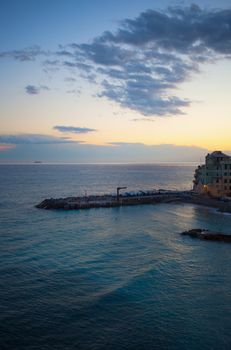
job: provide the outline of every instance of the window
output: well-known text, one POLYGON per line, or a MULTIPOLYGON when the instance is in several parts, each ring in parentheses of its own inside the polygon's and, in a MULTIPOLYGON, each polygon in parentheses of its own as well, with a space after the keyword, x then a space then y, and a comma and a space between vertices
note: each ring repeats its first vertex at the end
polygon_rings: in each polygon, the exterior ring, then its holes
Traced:
POLYGON ((227 170, 227 164, 225 164, 225 170, 227 170))
POLYGON ((227 190, 227 186, 225 186, 224 189, 227 190))
POLYGON ((227 179, 226 180, 225 178, 224 183, 227 183, 227 179))

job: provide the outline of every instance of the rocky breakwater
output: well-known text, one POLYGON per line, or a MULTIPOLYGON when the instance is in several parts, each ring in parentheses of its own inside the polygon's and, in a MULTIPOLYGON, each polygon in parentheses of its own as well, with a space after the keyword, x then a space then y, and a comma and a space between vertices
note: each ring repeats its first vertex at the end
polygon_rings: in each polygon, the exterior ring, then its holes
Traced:
POLYGON ((227 243, 231 243, 231 235, 225 234, 218 232, 211 231, 204 229, 190 229, 192 230, 185 231, 180 234, 184 235, 189 236, 193 238, 196 238, 204 240, 215 241, 223 242, 227 243))
POLYGON ((103 196, 105 197, 93 197, 95 198, 87 197, 76 197, 58 198, 56 199, 52 198, 43 200, 42 202, 37 205, 36 204, 36 208, 49 210, 50 209, 62 209, 66 210, 83 209, 91 208, 104 207, 111 207, 116 205, 112 199, 111 197, 107 197, 103 196))
POLYGON ((79 209, 100 208, 98 207, 105 208, 122 206, 146 204, 166 203, 182 201, 186 198, 191 196, 190 192, 184 192, 166 191, 162 192, 156 191, 151 193, 147 192, 140 191, 139 193, 133 194, 129 194, 122 195, 118 197, 114 195, 89 196, 81 197, 72 197, 53 199, 55 198, 45 199, 35 207, 42 209, 59 209, 70 210, 79 209))

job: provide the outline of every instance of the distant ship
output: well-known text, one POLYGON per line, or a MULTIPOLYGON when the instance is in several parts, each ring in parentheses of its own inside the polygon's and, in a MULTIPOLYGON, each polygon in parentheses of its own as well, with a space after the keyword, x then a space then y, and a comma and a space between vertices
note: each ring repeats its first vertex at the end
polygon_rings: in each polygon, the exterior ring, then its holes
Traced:
POLYGON ((41 164, 43 162, 41 161, 37 160, 33 162, 36 164, 41 164))

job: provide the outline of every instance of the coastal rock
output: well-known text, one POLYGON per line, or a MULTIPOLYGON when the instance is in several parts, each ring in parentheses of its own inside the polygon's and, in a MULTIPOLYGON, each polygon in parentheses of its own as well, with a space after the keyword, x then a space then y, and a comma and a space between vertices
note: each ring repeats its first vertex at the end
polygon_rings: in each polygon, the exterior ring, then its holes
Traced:
POLYGON ((231 243, 231 235, 225 234, 218 232, 211 231, 204 229, 190 229, 192 230, 185 231, 180 234, 185 235, 195 238, 203 239, 204 240, 217 241, 229 243, 231 243))
POLYGON ((42 201, 42 202, 37 205, 36 204, 36 208, 45 209, 63 209, 66 204, 66 201, 63 199, 57 199, 49 198, 51 199, 46 199, 42 201))

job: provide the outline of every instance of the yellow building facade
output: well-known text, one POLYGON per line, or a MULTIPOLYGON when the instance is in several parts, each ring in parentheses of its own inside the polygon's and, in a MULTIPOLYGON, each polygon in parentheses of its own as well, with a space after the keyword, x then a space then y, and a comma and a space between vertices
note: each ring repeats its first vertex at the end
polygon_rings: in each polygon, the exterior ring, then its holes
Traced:
POLYGON ((193 188, 194 192, 202 194, 207 194, 214 197, 231 197, 231 156, 227 155, 220 151, 215 151, 205 157, 205 164, 198 166, 195 171, 193 188))

